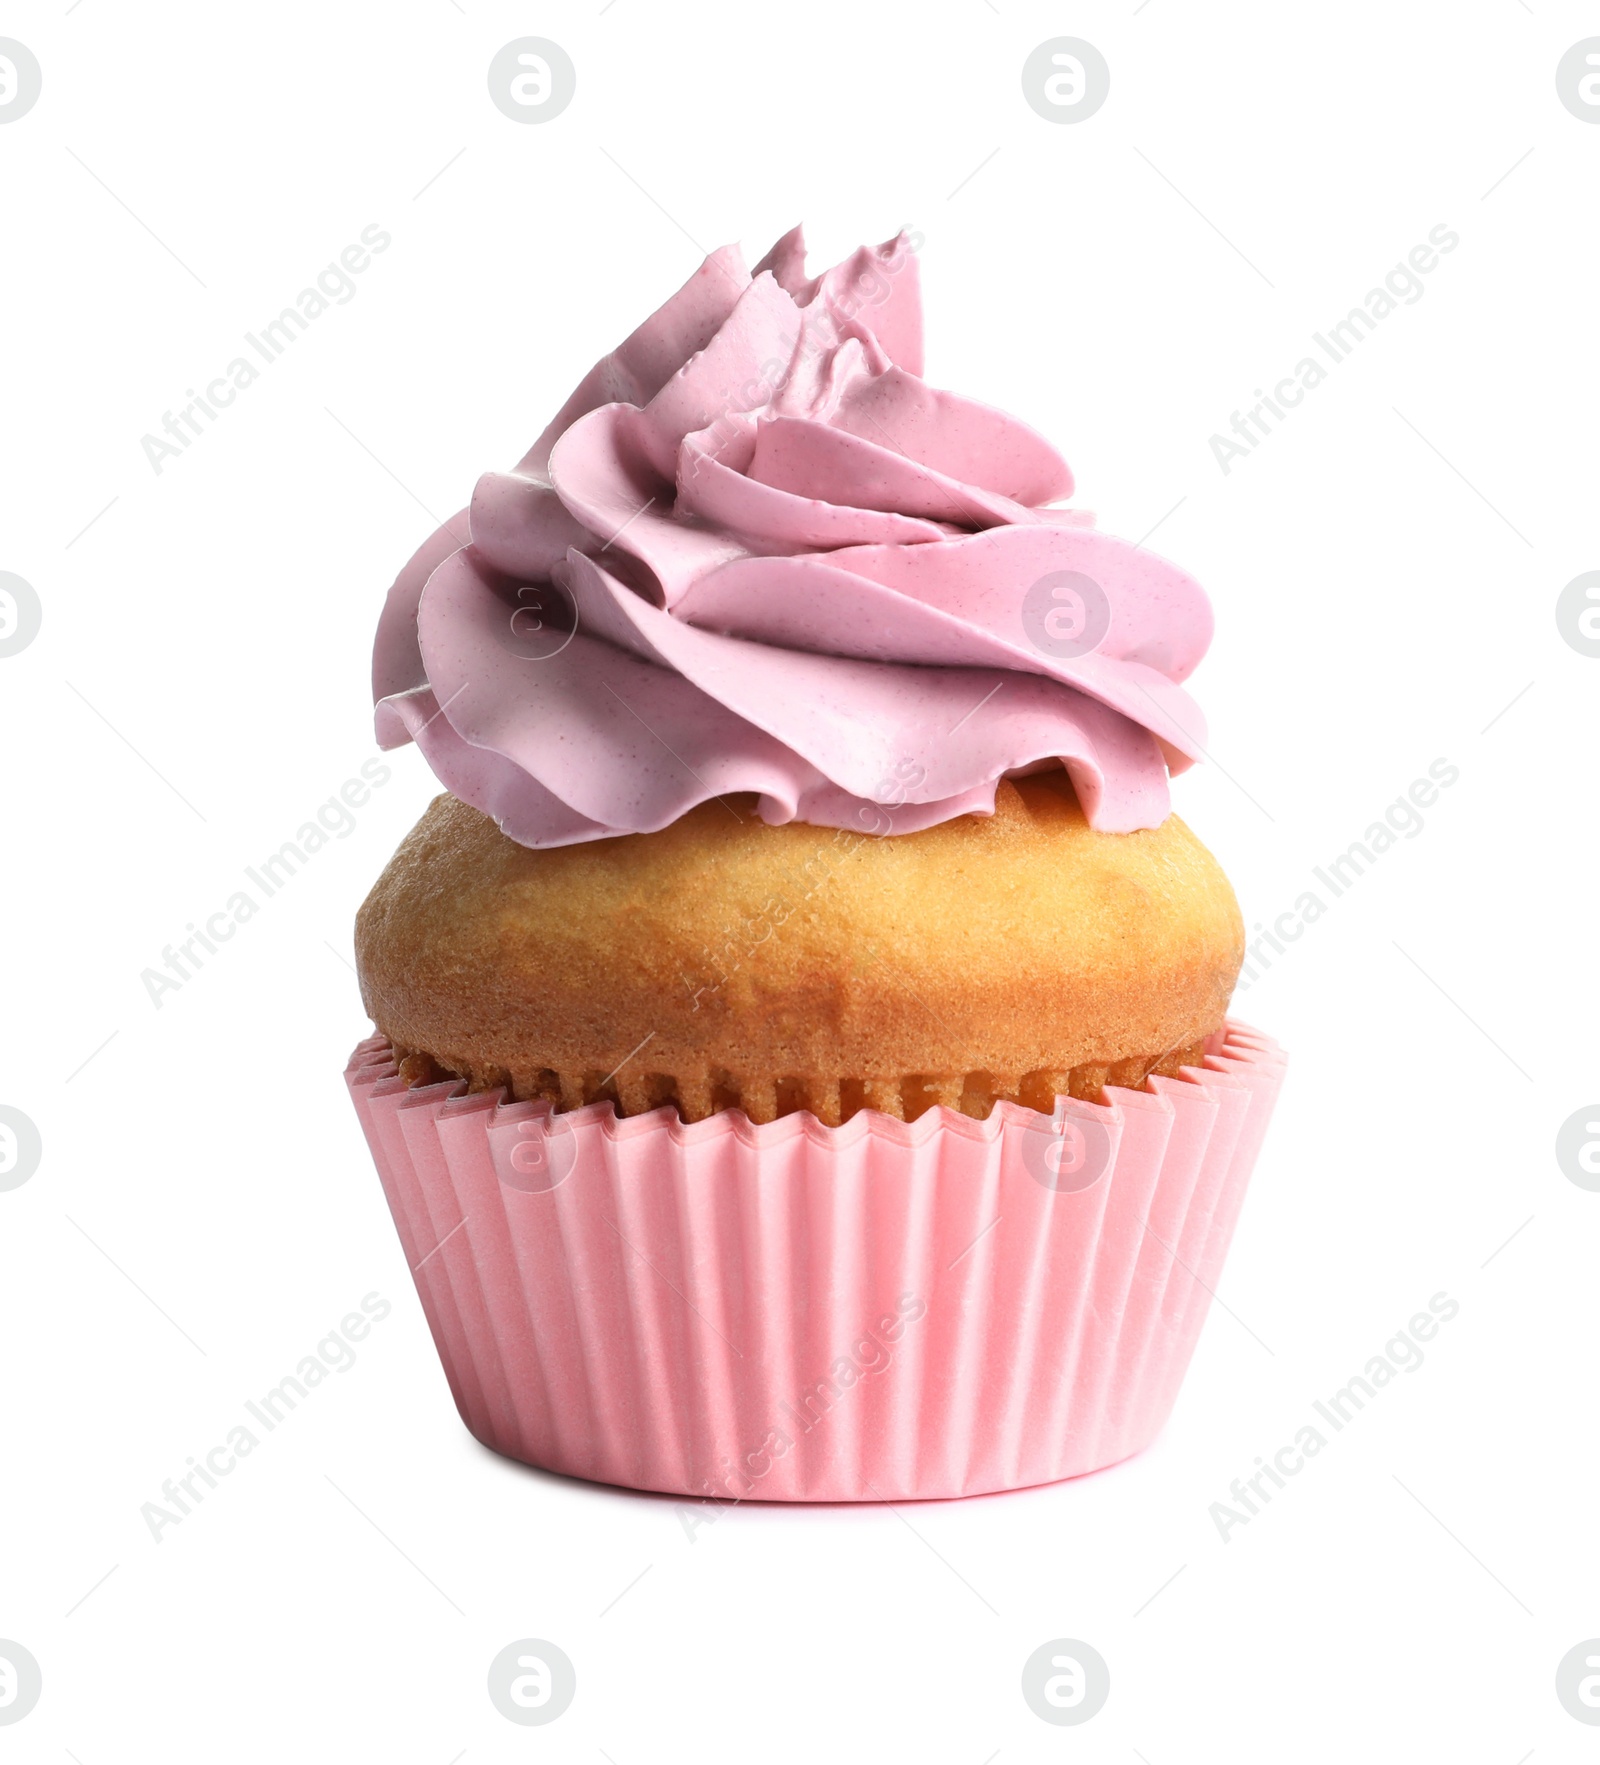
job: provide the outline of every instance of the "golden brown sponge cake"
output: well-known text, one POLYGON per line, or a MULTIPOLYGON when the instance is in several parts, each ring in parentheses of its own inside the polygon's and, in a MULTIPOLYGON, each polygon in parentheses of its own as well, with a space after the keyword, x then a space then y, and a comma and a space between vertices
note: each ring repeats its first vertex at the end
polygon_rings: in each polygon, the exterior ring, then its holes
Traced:
POLYGON ((1233 891, 1214 858, 1175 815, 1153 830, 1109 834, 1089 828, 1062 770, 999 783, 994 816, 967 816, 894 837, 758 820, 751 796, 704 803, 662 831, 537 850, 508 839, 490 818, 448 794, 437 798, 395 854, 357 917, 357 958, 366 1008, 414 1083, 445 1075, 570 1109, 607 1098, 625 1115, 673 1103, 687 1121, 737 1107, 758 1123, 803 1108, 832 1126, 865 1107, 910 1120, 937 1103, 983 1117, 1000 1097, 1048 1111, 1056 1094, 1095 1098, 1105 1083, 1129 1086, 1195 1061, 1222 1020, 1243 956, 1243 926, 1233 891))

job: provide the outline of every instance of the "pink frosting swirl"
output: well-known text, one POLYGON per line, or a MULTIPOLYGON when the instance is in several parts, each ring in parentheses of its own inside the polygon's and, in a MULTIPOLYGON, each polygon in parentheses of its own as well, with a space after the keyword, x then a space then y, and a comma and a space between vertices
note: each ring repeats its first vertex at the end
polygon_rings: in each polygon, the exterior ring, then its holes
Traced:
POLYGON ((415 739, 444 785, 534 848, 663 828, 702 800, 756 792, 762 818, 903 833, 992 806, 999 779, 1062 764, 1093 826, 1119 832, 1160 825, 1169 811, 1167 778, 1198 756, 1205 726, 1182 687, 1211 638, 1210 604, 1194 580, 1156 555, 1092 529, 1092 516, 1059 506, 1074 486, 1066 461, 1023 422, 924 382, 917 258, 905 234, 808 280, 798 228, 750 272, 734 246, 714 252, 682 288, 589 374, 514 471, 480 478, 469 506, 422 545, 393 584, 380 620, 373 669, 378 741, 387 748, 415 739))

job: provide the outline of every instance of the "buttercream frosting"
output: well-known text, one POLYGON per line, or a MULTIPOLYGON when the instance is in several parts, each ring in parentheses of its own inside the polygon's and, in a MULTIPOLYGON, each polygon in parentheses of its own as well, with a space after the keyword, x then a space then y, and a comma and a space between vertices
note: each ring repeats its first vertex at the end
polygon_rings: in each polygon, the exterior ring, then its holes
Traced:
POLYGON ((1160 825, 1169 811, 1168 779, 1202 752, 1204 722, 1182 686, 1211 639, 1210 603, 1192 578, 1157 555, 1094 529, 1090 515, 1065 506, 1073 476, 1055 447, 1020 420, 925 382, 916 240, 905 234, 808 279, 799 228, 748 271, 736 246, 714 252, 686 284, 586 377, 513 471, 484 474, 466 508, 429 538, 398 575, 381 615, 372 665, 378 739, 385 748, 415 740, 445 786, 533 848, 661 829, 705 799, 755 792, 761 817, 896 834, 992 807, 1000 778, 1062 764, 1093 826, 1123 832, 1160 825))

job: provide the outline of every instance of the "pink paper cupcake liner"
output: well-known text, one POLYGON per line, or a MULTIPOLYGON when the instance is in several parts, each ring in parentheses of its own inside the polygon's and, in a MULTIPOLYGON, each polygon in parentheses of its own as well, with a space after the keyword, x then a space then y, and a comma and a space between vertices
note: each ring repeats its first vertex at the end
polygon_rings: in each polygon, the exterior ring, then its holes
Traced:
POLYGON ((619 1120, 607 1103, 556 1116, 547 1102, 508 1103, 452 1083, 407 1089, 382 1038, 360 1043, 346 1074, 457 1407, 470 1432, 497 1452, 551 1470, 626 1487, 725 1499, 836 1501, 953 1497, 1045 1483, 1115 1463, 1148 1444, 1167 1418, 1197 1340, 1286 1065, 1271 1039, 1231 1021, 1200 1065, 1142 1091, 1109 1088, 1103 1105, 1059 1098, 1054 1118, 1002 1101, 983 1122, 940 1107, 907 1124, 867 1110, 835 1129, 803 1113, 758 1126, 736 1111, 685 1126, 671 1109, 619 1120))

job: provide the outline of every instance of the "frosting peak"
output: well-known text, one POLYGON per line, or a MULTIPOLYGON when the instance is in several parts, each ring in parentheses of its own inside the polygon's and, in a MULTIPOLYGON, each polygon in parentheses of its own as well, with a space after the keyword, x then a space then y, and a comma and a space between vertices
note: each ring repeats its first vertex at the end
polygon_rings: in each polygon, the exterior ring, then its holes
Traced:
POLYGON ((550 846, 661 828, 709 797, 754 791, 765 821, 802 820, 874 833, 913 831, 964 813, 990 811, 1000 777, 1062 763, 1093 826, 1118 832, 1159 825, 1169 811, 1167 776, 1198 756, 1205 726, 1182 687, 1211 638, 1210 606, 1196 582, 1157 556, 1092 529, 1092 516, 1056 505, 1074 489, 1067 462, 1027 424, 923 381, 922 319, 914 242, 906 234, 807 279, 799 228, 749 271, 736 246, 714 252, 680 290, 588 374, 513 472, 485 474, 465 509, 423 544, 392 586, 379 623, 373 669, 378 741, 387 748, 415 739, 444 784, 526 846, 550 846))

